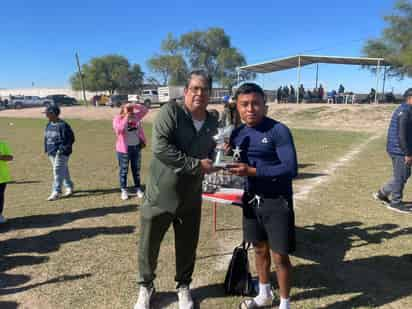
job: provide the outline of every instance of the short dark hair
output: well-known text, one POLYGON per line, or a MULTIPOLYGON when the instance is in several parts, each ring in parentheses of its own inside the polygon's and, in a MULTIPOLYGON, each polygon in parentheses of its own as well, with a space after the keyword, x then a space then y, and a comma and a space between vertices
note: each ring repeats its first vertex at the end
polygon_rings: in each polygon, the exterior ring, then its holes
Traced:
POLYGON ((54 116, 59 116, 60 114, 60 109, 56 104, 52 104, 48 106, 47 107, 45 112, 48 113, 56 115, 54 116))
POLYGON ((185 87, 187 89, 193 76, 201 76, 206 82, 209 90, 213 89, 212 88, 212 78, 206 70, 200 69, 195 69, 190 72, 187 79, 185 87))
POLYGON ((412 88, 410 88, 406 90, 404 94, 404 98, 406 99, 411 96, 412 96, 412 88))
POLYGON ((237 101, 239 95, 244 94, 257 93, 261 95, 265 103, 266 103, 266 96, 262 88, 258 85, 254 83, 244 83, 237 89, 234 95, 234 100, 237 101))

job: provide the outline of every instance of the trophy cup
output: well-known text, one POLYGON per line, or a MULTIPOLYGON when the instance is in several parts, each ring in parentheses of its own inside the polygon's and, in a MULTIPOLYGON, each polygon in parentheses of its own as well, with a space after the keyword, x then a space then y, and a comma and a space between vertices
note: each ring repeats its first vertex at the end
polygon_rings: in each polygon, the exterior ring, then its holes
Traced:
POLYGON ((233 160, 231 156, 226 156, 225 152, 224 147, 225 142, 228 142, 232 131, 233 131, 234 127, 231 125, 222 128, 218 128, 218 132, 213 138, 216 143, 215 154, 213 165, 214 167, 221 168, 225 168, 232 163, 233 163, 233 160))
POLYGON ((229 142, 230 136, 235 127, 235 123, 232 121, 227 121, 225 126, 218 129, 218 133, 213 138, 216 143, 216 146, 214 154, 213 166, 219 169, 216 172, 205 175, 202 185, 203 193, 214 193, 221 190, 234 190, 243 189, 244 185, 245 177, 238 176, 231 174, 228 170, 229 166, 241 161, 241 153, 242 151, 238 145, 233 150, 232 148, 233 155, 226 155, 225 153, 224 144, 229 142))

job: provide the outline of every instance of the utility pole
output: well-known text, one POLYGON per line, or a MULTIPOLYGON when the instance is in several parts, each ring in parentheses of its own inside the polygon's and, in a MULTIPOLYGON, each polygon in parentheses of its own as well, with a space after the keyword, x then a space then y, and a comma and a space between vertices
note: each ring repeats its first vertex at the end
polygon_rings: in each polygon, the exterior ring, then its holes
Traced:
POLYGON ((77 53, 77 51, 75 54, 77 66, 78 68, 79 77, 80 77, 81 86, 83 94, 83 99, 86 106, 88 106, 88 102, 86 98, 86 95, 84 85, 83 76, 81 70, 80 64, 79 57, 77 53))
POLYGON ((386 78, 387 70, 387 66, 385 66, 384 69, 383 83, 382 90, 383 97, 384 99, 382 100, 385 100, 385 90, 386 78))

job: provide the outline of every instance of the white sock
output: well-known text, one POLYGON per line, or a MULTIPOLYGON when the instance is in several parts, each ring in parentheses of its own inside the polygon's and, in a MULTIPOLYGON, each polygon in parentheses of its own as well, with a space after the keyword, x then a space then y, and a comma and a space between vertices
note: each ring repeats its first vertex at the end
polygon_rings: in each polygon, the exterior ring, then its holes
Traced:
POLYGON ((272 294, 270 283, 265 284, 261 283, 259 283, 259 293, 254 299, 254 300, 258 306, 262 306, 269 305, 272 303, 273 296, 273 292, 272 294))
POLYGON ((290 309, 290 299, 288 298, 282 298, 281 296, 280 301, 279 309, 290 309))

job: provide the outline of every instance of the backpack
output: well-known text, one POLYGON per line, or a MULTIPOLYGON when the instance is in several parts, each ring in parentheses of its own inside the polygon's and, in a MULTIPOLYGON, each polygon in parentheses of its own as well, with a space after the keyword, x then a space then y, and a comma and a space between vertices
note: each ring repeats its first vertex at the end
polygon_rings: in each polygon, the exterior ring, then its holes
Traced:
POLYGON ((245 242, 241 242, 243 243, 235 248, 226 274, 224 285, 225 293, 229 295, 233 295, 252 296, 254 293, 248 258, 248 254, 247 250, 250 248, 250 243, 246 244, 245 242))

